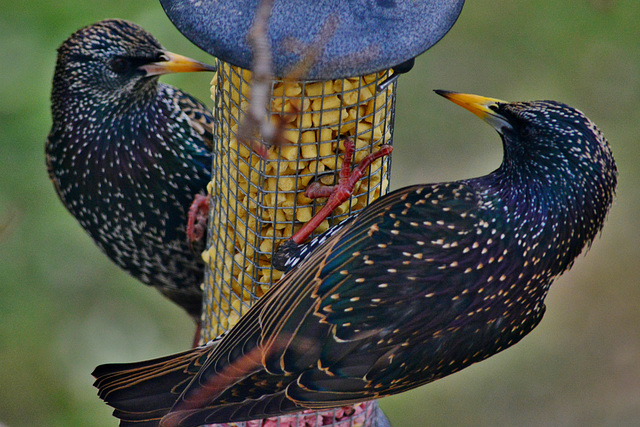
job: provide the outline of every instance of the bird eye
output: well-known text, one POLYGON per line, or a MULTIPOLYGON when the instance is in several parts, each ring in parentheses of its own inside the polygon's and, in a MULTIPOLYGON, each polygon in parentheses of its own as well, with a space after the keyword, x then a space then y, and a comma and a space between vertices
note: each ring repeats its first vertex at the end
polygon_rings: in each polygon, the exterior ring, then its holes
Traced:
POLYGON ((123 74, 130 70, 130 65, 131 65, 127 59, 123 58, 116 58, 111 61, 109 65, 111 70, 116 73, 119 74, 123 74))

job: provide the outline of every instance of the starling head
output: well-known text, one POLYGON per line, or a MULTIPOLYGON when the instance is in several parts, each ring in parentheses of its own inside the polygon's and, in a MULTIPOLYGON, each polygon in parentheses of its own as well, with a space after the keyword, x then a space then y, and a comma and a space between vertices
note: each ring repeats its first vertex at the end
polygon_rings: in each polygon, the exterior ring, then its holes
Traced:
POLYGON ((118 103, 135 95, 142 96, 146 93, 152 94, 157 84, 157 76, 165 73, 196 71, 215 71, 214 67, 199 62, 167 51, 154 37, 136 24, 124 20, 110 19, 82 28, 71 35, 59 48, 52 97, 53 102, 73 97, 88 97, 93 102, 105 102, 118 103))
POLYGON ((607 141, 594 123, 581 112, 564 104, 554 101, 509 102, 480 96, 437 90, 436 93, 467 109, 494 127, 502 137, 505 151, 504 155, 503 168, 533 178, 539 178, 540 172, 547 180, 557 174, 567 174, 569 178, 576 178, 576 173, 591 175, 595 180, 599 176, 606 180, 612 180, 614 188, 617 171, 613 157, 607 141))

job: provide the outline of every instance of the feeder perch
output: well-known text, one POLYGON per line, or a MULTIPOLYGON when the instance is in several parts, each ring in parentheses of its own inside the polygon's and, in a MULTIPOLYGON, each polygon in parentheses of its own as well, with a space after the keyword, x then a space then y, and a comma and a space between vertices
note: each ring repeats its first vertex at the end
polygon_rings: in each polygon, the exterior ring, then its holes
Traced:
MULTIPOLYGON (((392 144, 395 104, 396 82, 391 69, 403 67, 442 38, 453 25, 461 11, 465 0, 275 0, 268 24, 268 37, 271 47, 273 80, 268 113, 273 121, 284 123, 284 136, 291 144, 269 148, 266 158, 261 157, 237 141, 236 135, 250 101, 252 51, 247 36, 260 0, 160 0, 170 19, 189 40, 217 58, 218 71, 212 82, 211 92, 214 103, 214 158, 209 189, 213 201, 209 220, 208 249, 202 256, 210 267, 205 276, 202 338, 205 342, 230 328, 284 273, 271 268, 270 260, 279 243, 287 239, 322 206, 321 200, 305 198, 304 189, 317 179, 329 185, 334 182, 342 164, 345 135, 356 144, 355 164, 382 144, 392 144), (282 80, 297 66, 314 43, 320 45, 302 81, 282 80), (330 34, 318 42, 318 37, 329 18, 335 23, 330 34)), ((249 425, 314 426, 390 426, 375 400, 329 411, 307 412, 249 425)), ((351 199, 338 207, 318 232, 359 211, 376 198, 387 193, 391 161, 389 156, 377 160, 358 184, 351 199)))

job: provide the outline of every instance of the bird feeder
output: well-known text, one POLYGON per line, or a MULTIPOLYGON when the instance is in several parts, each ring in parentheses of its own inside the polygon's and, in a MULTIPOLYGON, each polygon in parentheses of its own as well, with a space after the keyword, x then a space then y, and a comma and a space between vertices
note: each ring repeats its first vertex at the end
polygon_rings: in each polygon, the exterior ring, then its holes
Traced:
MULTIPOLYGON (((397 81, 393 70, 430 48, 448 32, 461 12, 464 0, 274 0, 268 27, 274 79, 267 109, 274 121, 282 123, 284 138, 291 143, 270 148, 265 156, 261 156, 237 141, 237 134, 249 102, 253 56, 248 36, 259 0, 160 0, 165 12, 180 31, 196 45, 217 58, 218 71, 213 80, 211 90, 214 103, 214 157, 209 191, 212 197, 207 249, 203 256, 209 267, 205 278, 202 339, 206 341, 231 328, 256 300, 262 296, 284 273, 272 268, 270 260, 279 243, 287 239, 321 207, 321 200, 305 198, 304 189, 316 179, 330 185, 335 180, 343 161, 345 135, 356 144, 355 164, 382 144, 392 144, 397 81), (300 64, 309 48, 317 49, 301 81, 283 80, 300 64), (327 36, 326 23, 330 20, 335 23, 327 36)), ((300 426, 385 426, 390 424, 374 401, 326 412, 308 412, 273 420, 273 425, 300 426)), ((356 213, 388 190, 391 159, 389 155, 372 163, 368 174, 358 184, 351 199, 340 206, 316 232, 321 232, 348 216, 356 213)))

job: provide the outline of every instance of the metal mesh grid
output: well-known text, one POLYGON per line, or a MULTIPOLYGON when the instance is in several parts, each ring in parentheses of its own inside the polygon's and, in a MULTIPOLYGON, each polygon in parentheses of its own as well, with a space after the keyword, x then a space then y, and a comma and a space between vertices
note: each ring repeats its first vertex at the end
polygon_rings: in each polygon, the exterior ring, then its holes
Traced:
MULTIPOLYGON (((319 179, 326 184, 333 184, 342 165, 344 148, 343 137, 348 136, 356 145, 353 164, 357 164, 380 144, 391 144, 395 102, 395 82, 381 88, 380 84, 390 76, 389 70, 367 76, 329 81, 273 82, 269 108, 273 123, 282 122, 284 129, 283 135, 291 144, 270 148, 266 159, 237 142, 236 135, 249 101, 251 73, 218 60, 218 71, 212 82, 212 96, 215 101, 214 152, 212 179, 209 189, 213 201, 209 223, 209 249, 202 255, 209 266, 204 284, 205 306, 203 313, 203 341, 211 339, 233 326, 255 301, 260 297, 282 276, 282 272, 272 269, 269 261, 277 245, 288 238, 322 206, 324 199, 308 199, 303 193, 309 183, 319 179)), ((334 211, 333 215, 318 228, 317 234, 363 208, 374 199, 387 192, 391 162, 389 156, 377 160, 370 166, 370 173, 357 184, 353 196, 334 211)), ((306 422, 273 425, 338 425, 343 426, 370 425, 368 413, 377 414, 377 403, 370 402, 348 408, 351 416, 324 418, 316 413, 298 416, 310 420, 306 422), (359 407, 357 417, 353 416, 354 409, 359 407)))

